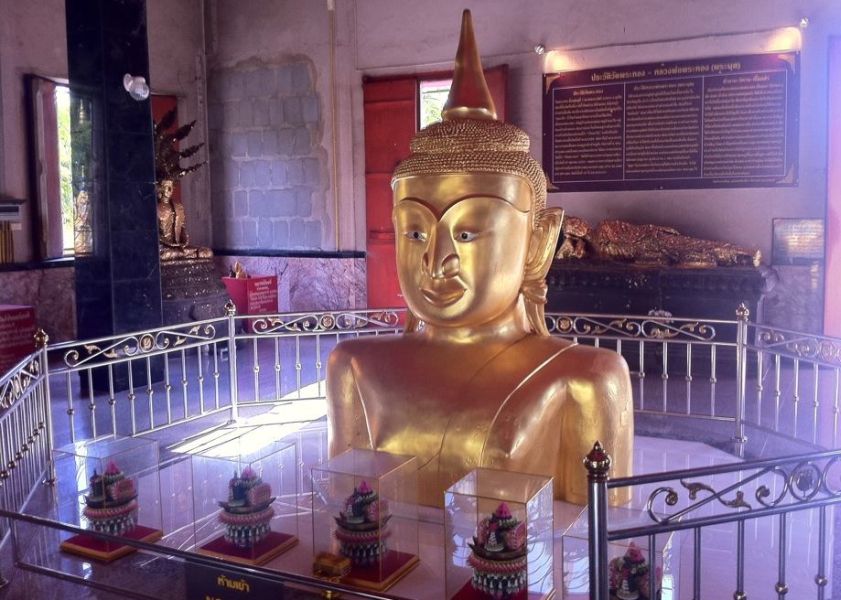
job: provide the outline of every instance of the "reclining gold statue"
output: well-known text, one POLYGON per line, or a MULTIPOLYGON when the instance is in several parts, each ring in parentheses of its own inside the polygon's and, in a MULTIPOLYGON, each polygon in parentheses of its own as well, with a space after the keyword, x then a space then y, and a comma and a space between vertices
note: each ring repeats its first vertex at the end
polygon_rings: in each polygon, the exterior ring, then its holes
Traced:
POLYGON ((603 220, 594 229, 583 219, 567 216, 563 223, 560 248, 555 256, 559 259, 592 259, 606 261, 626 262, 641 266, 674 266, 686 268, 713 268, 719 266, 760 266, 761 252, 755 249, 748 249, 726 242, 706 240, 683 235, 674 228, 650 224, 635 224, 619 220, 603 220))
POLYGON ((627 364, 617 353, 550 337, 543 316, 547 290, 545 281, 561 226, 562 210, 546 208, 546 180, 540 165, 528 154, 529 137, 517 127, 498 121, 482 72, 469 13, 465 11, 452 88, 440 122, 420 131, 411 143, 412 155, 398 166, 392 179, 399 282, 409 311, 404 335, 361 338, 340 343, 330 355, 327 374, 328 422, 331 457, 355 446, 419 457, 419 503, 441 507, 445 489, 476 466, 555 476, 556 498, 578 503, 586 503, 586 473, 581 460, 599 439, 614 458, 613 476, 631 474, 634 413, 627 364))

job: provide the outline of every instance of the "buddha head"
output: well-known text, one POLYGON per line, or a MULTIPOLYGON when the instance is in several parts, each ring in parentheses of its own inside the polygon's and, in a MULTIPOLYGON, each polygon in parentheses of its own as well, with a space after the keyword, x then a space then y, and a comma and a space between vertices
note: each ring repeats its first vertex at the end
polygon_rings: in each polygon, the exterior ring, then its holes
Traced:
POLYGON ((397 262, 399 282, 410 313, 405 330, 417 330, 421 321, 439 327, 472 327, 490 323, 514 311, 525 311, 531 331, 548 336, 543 313, 546 295, 545 279, 559 234, 563 214, 560 209, 546 209, 546 178, 539 163, 529 155, 529 135, 515 126, 497 120, 494 104, 487 87, 473 33, 469 10, 464 12, 452 87, 440 121, 420 131, 411 142, 411 155, 397 167, 392 179, 394 198, 393 218, 397 240, 397 262))
POLYGON ((174 181, 170 179, 162 179, 156 186, 156 190, 159 203, 165 204, 170 202, 174 192, 174 181))

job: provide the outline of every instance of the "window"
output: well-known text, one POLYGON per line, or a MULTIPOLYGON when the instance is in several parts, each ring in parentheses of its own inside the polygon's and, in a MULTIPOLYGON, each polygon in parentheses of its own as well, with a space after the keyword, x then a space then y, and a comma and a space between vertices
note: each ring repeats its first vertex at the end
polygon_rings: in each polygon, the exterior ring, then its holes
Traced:
MULTIPOLYGON (((74 91, 72 97, 67 83, 29 74, 28 87, 30 108, 29 131, 32 151, 30 173, 31 187, 37 200, 37 211, 34 236, 38 258, 49 259, 90 254, 94 251, 93 224, 95 219, 93 201, 100 187, 96 173, 90 173, 87 165, 77 164, 76 181, 72 171, 71 128, 76 127, 75 131, 77 148, 92 147, 95 154, 98 145, 93 142, 95 130, 92 122, 98 112, 92 97, 74 91)), ((176 96, 152 94, 151 105, 153 117, 158 119, 177 104, 176 96)), ((181 201, 176 188, 175 200, 181 201)))
POLYGON ((71 154, 70 117, 70 100, 69 87, 62 85, 57 85, 55 91, 58 149, 58 159, 60 200, 62 251, 64 255, 73 255, 75 246, 74 237, 74 202, 72 188, 71 154))
POLYGON ((447 99, 452 82, 452 79, 440 79, 436 80, 421 80, 419 84, 419 124, 421 129, 441 120, 441 112, 447 99))
MULTIPOLYGON (((79 244, 74 238, 75 199, 72 190, 70 118, 70 95, 68 85, 33 75, 30 80, 30 88, 32 99, 31 126, 34 155, 32 159, 34 186, 36 192, 38 209, 37 236, 40 257, 46 259, 72 256, 79 244)), ((79 201, 84 202, 85 198, 80 196, 79 201)))

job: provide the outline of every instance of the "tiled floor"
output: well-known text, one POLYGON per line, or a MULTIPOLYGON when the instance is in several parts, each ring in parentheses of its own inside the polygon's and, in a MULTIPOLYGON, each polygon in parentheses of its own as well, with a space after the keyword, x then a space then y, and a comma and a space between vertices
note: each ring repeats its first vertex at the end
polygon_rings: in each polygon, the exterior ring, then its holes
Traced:
MULTIPOLYGON (((58 553, 59 533, 41 528, 23 528, 18 533, 26 560, 42 566, 57 568, 84 578, 146 591, 160 600, 185 597, 183 566, 178 562, 140 553, 106 567, 58 553)), ((397 596, 430 600, 444 598, 443 512, 439 510, 422 509, 418 525, 420 565, 390 591, 397 596)), ((733 462, 734 457, 701 443, 637 436, 634 461, 637 475, 733 462)), ((746 589, 749 599, 777 598, 773 592, 778 554, 777 520, 765 519, 749 522, 746 531, 746 589)), ((556 502, 555 529, 555 580, 559 590, 564 581, 568 598, 586 599, 586 560, 585 541, 562 536, 581 513, 581 507, 556 502)), ((703 531, 703 565, 702 598, 714 600, 732 597, 735 586, 735 527, 728 524, 703 531)), ((816 572, 817 538, 816 515, 811 512, 789 517, 787 551, 790 598, 815 597, 813 578, 816 572)), ((289 421, 282 408, 251 423, 247 435, 250 439, 271 440, 284 435, 296 440, 302 449, 303 463, 299 483, 306 490, 308 468, 325 460, 323 419, 305 427, 277 421, 289 421)), ((162 484, 164 529, 170 532, 162 544, 188 549, 193 545, 190 526, 190 504, 183 501, 184 481, 189 480, 188 462, 179 462, 162 471, 162 484)), ((116 598, 122 596, 101 592, 16 570, 10 588, 0 595, 4 599, 53 598, 116 598)), ((670 543, 667 573, 673 580, 672 598, 691 598, 692 566, 692 535, 678 533, 657 542, 658 547, 670 543)), ((267 565, 272 569, 308 574, 312 556, 312 527, 305 494, 296 525, 302 543, 267 565)), ((630 505, 617 511, 639 514, 651 490, 651 485, 637 490, 630 505)), ((54 502, 49 491, 41 490, 28 509, 38 513, 48 513, 54 502)), ((217 442, 224 433, 217 432, 191 442, 193 449, 217 442)), ((707 481, 718 489, 726 481, 707 481)), ((622 554, 619 545, 612 552, 622 554)))
MULTIPOLYGON (((81 439, 113 430, 126 435, 230 405, 228 388, 229 364, 221 346, 195 349, 173 354, 166 366, 167 378, 150 384, 143 375, 135 378, 133 389, 116 392, 111 403, 106 392, 89 393, 83 386, 85 375, 53 376, 51 386, 57 446, 70 442, 71 429, 81 439)), ((324 366, 336 336, 246 340, 237 347, 237 375, 239 400, 257 405, 241 413, 258 416, 249 435, 272 440, 288 434, 299 441, 307 467, 325 459, 323 430, 317 426, 301 429, 306 422, 323 420, 324 408, 319 400, 281 404, 267 413, 266 401, 315 397, 322 395, 324 366)), ((736 459, 713 446, 724 447, 732 434, 732 423, 672 418, 650 421, 640 414, 638 430, 673 437, 709 441, 713 444, 638 436, 635 452, 635 473, 647 473, 711 465, 736 459)), ((646 365, 647 377, 634 377, 636 408, 677 413, 733 414, 735 389, 733 374, 722 368, 714 385, 703 372, 703 353, 696 351, 691 381, 681 372, 679 358, 671 357, 672 376, 662 379, 658 362, 646 365)), ((107 571, 98 565, 63 557, 54 551, 58 543, 55 532, 29 531, 25 550, 37 561, 75 571, 77 575, 114 581, 162 582, 153 595, 162 599, 184 597, 183 570, 169 561, 141 555, 107 571)), ((813 398, 813 382, 832 374, 794 378, 785 365, 781 386, 770 385, 774 372, 764 365, 762 390, 749 380, 748 416, 767 424, 779 421, 786 427, 815 428, 818 416, 802 401, 796 422, 792 417, 799 405, 792 398, 813 398)), ((747 523, 745 545, 747 560, 746 591, 750 599, 774 598, 777 565, 778 521, 770 518, 747 523)), ((789 517, 787 547, 790 599, 814 598, 817 554, 817 515, 811 511, 789 517)), ((423 511, 420 527, 421 565, 393 590, 395 594, 420 598, 442 598, 442 515, 433 511, 423 511)), ((702 599, 731 598, 735 589, 735 526, 729 525, 703 530, 702 599)), ((3 572, 12 575, 13 583, 0 598, 121 598, 9 568, 7 562, 3 572)), ((183 535, 191 513, 173 491, 184 481, 183 463, 163 472, 164 514, 165 544, 186 549, 192 545, 188 535, 183 535)), ((161 441, 163 459, 172 457, 171 445, 186 440, 193 450, 218 442, 219 432, 193 439, 212 426, 223 426, 231 414, 226 409, 214 415, 153 433, 161 441)), ((562 572, 573 589, 582 589, 585 562, 578 553, 573 564, 562 563, 561 535, 580 512, 576 507, 557 505, 555 530, 557 586, 561 586, 562 572)), ((671 563, 675 580, 673 598, 691 598, 692 566, 692 537, 688 532, 671 536, 671 563)), ((299 516, 300 545, 271 564, 274 568, 309 573, 311 554, 311 528, 306 511, 299 516)), ((650 490, 638 490, 631 507, 641 509, 650 490)), ((754 449, 759 456, 780 455, 781 449, 763 446, 754 449)), ((305 468, 299 478, 302 489, 306 487, 305 468)), ((705 482, 720 488, 722 482, 705 482)))

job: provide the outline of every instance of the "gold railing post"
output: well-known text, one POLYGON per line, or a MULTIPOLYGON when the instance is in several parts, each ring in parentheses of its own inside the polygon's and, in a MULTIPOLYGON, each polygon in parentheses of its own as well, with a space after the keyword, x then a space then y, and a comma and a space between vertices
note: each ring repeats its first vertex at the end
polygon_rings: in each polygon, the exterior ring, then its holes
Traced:
POLYGON ((744 422, 746 394, 747 362, 747 346, 748 324, 750 312, 745 304, 741 303, 736 312, 737 322, 736 345, 737 387, 734 440, 736 443, 739 456, 743 456, 745 445, 747 441, 744 422))
POLYGON ((55 467, 52 453, 54 449, 54 430, 52 420, 52 414, 51 397, 49 381, 49 371, 48 348, 49 337, 43 328, 38 328, 33 336, 36 349, 39 353, 40 368, 42 376, 42 387, 41 400, 43 404, 44 421, 38 423, 38 428, 46 428, 47 452, 47 470, 44 483, 50 485, 55 484, 55 467))
POLYGON ((236 335, 236 306, 230 298, 225 305, 225 311, 228 321, 228 351, 229 373, 229 395, 231 406, 231 421, 235 423, 238 419, 238 385, 237 374, 236 335))

